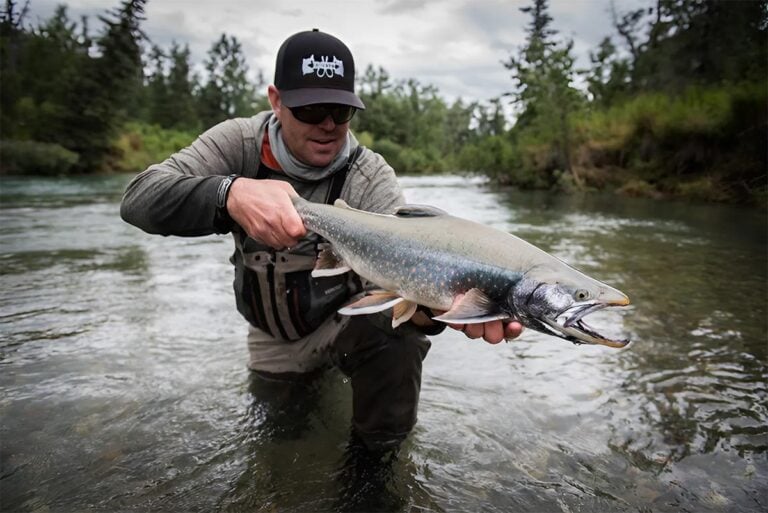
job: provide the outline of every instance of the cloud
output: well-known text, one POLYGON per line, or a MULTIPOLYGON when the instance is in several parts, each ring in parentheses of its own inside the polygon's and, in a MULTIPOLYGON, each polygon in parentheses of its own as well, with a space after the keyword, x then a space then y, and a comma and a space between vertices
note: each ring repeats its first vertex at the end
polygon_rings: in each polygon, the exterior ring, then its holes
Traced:
POLYGON ((376 3, 383 6, 376 10, 380 14, 386 15, 407 13, 423 9, 427 3, 427 0, 376 0, 376 3))
MULTIPOLYGON (((525 43, 525 29, 531 15, 520 12, 519 8, 531 4, 533 0, 327 0, 323 2, 300 0, 282 4, 273 0, 220 0, 216 2, 187 0, 155 0, 147 3, 144 30, 154 43, 166 48, 174 40, 180 44, 189 43, 193 62, 201 63, 212 44, 224 33, 236 36, 242 45, 252 71, 261 70, 267 78, 274 74, 274 59, 278 48, 286 37, 296 32, 316 27, 340 37, 353 50, 358 70, 369 64, 383 67, 396 79, 414 78, 425 84, 434 84, 445 97, 483 100, 501 95, 511 88, 510 74, 501 63, 525 43)), ((550 13, 561 36, 574 40, 574 52, 579 66, 588 66, 588 52, 594 49, 602 38, 612 32, 609 0, 550 0, 550 13)), ((118 0, 69 0, 70 19, 79 20, 80 15, 89 15, 92 34, 100 31, 96 16, 118 7, 118 0)), ((32 0, 29 21, 36 23, 51 16, 59 0, 32 0)), ((614 0, 619 12, 648 4, 651 0, 614 0)))
POLYGON ((288 17, 297 17, 297 18, 302 16, 303 12, 301 9, 297 9, 295 8, 293 9, 280 9, 277 11, 280 15, 288 17))

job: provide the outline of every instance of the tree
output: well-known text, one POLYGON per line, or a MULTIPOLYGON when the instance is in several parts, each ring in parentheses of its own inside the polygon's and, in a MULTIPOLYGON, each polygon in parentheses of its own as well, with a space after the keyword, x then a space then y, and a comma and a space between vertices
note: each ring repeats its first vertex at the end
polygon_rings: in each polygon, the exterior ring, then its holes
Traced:
POLYGON ((60 133, 67 129, 62 116, 67 109, 66 97, 73 77, 77 75, 87 57, 87 49, 83 47, 76 32, 76 24, 68 19, 66 6, 59 6, 52 17, 35 30, 25 30, 22 25, 23 15, 15 13, 13 3, 8 1, 6 14, 2 22, 2 37, 0 44, 2 82, 2 120, 1 127, 3 138, 28 139, 47 142, 57 142, 60 133))
POLYGON ((488 105, 478 105, 474 113, 476 128, 476 133, 481 136, 492 136, 501 135, 506 132, 506 118, 504 112, 501 98, 494 98, 490 100, 488 105))
POLYGON ((207 80, 200 93, 199 114, 201 120, 205 126, 210 126, 236 115, 249 115, 253 113, 256 100, 255 88, 248 80, 248 69, 241 45, 235 37, 223 34, 209 51, 205 63, 205 67, 208 75, 207 80))
POLYGON ((200 124, 195 110, 194 90, 196 86, 191 70, 190 61, 190 51, 188 45, 181 47, 174 41, 170 51, 170 65, 167 80, 167 118, 164 125, 170 128, 185 129, 198 129, 200 124))
POLYGON ((472 127, 473 115, 477 107, 477 102, 473 102, 465 105, 461 98, 457 98, 447 110, 445 114, 445 134, 444 149, 446 154, 456 152, 466 143, 472 138, 472 127))
POLYGON ((166 121, 171 112, 168 106, 170 96, 167 81, 167 57, 161 48, 156 45, 152 45, 151 49, 146 58, 146 63, 145 68, 146 72, 145 87, 144 94, 146 98, 146 113, 143 117, 150 123, 166 127, 166 121))
POLYGON ((147 57, 145 88, 148 101, 148 107, 145 119, 149 122, 163 127, 184 130, 198 130, 200 124, 197 117, 195 91, 196 86, 195 79, 191 72, 190 59, 190 53, 188 45, 181 47, 174 41, 169 52, 165 52, 155 44, 147 57))
POLYGON ((364 112, 354 118, 352 124, 355 131, 362 132, 368 132, 378 139, 387 139, 396 142, 403 139, 396 134, 401 121, 397 119, 402 113, 394 90, 395 86, 386 70, 381 67, 377 69, 370 64, 358 79, 358 93, 366 108, 364 112))
POLYGON ((587 88, 593 102, 602 107, 608 107, 628 91, 630 84, 630 65, 628 60, 618 56, 616 47, 609 37, 605 37, 601 42, 596 52, 590 52, 591 69, 586 72, 587 88))
POLYGON ((137 110, 138 92, 143 84, 143 75, 141 57, 142 41, 146 39, 140 28, 145 0, 125 0, 119 8, 100 18, 105 27, 100 37, 96 41, 97 56, 86 59, 77 76, 73 77, 67 101, 68 111, 65 119, 68 130, 62 137, 63 146, 80 154, 80 164, 85 171, 99 170, 104 167, 117 131, 128 117, 137 110))
POLYGON ((517 132, 524 131, 535 140, 554 146, 556 156, 554 166, 548 179, 552 183, 555 178, 554 171, 559 169, 570 173, 576 185, 581 187, 581 181, 571 163, 570 116, 578 107, 582 99, 581 95, 572 85, 574 74, 574 59, 571 53, 573 44, 570 40, 563 42, 555 40, 557 32, 550 27, 552 19, 548 12, 547 0, 534 0, 533 6, 521 8, 522 12, 532 15, 527 30, 527 43, 503 65, 513 73, 514 89, 511 95, 518 107, 519 115, 514 128, 517 132))
POLYGON ((768 0, 735 0, 726 2, 714 0, 657 0, 654 7, 630 11, 620 16, 613 10, 614 27, 631 55, 631 84, 636 91, 649 89, 677 93, 691 85, 715 84, 745 80, 762 80, 768 73, 768 0))

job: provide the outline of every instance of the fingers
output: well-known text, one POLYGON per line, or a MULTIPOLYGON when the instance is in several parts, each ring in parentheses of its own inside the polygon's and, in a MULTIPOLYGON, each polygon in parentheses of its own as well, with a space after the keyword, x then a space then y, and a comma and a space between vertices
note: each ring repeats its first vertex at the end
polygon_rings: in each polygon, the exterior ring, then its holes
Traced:
POLYGON ((483 338, 487 342, 491 344, 497 344, 504 340, 510 340, 516 338, 522 333, 523 327, 519 322, 515 321, 504 323, 501 321, 490 321, 490 322, 474 324, 449 324, 449 326, 457 330, 464 332, 467 337, 471 339, 483 338))
POLYGON ((485 341, 491 344, 497 344, 503 340, 504 340, 504 327, 502 321, 495 321, 491 322, 485 323, 485 328, 484 332, 483 337, 485 341))
POLYGON ((291 198, 297 194, 290 184, 276 180, 257 180, 245 178, 240 178, 233 183, 227 202, 227 209, 232 219, 240 225, 251 238, 259 240, 276 249, 280 249, 296 245, 299 239, 306 235, 306 230, 300 217, 294 208, 291 198))
POLYGON ((510 340, 519 337, 523 330, 522 324, 516 321, 507 323, 504 330, 505 334, 504 337, 506 340, 510 340))
POLYGON ((293 247, 298 241, 300 239, 306 235, 306 230, 300 217, 291 203, 290 208, 285 211, 283 216, 280 218, 282 230, 286 242, 284 247, 293 247))
POLYGON ((483 337, 484 333, 484 324, 465 324, 463 330, 467 337, 473 339, 477 339, 483 337))

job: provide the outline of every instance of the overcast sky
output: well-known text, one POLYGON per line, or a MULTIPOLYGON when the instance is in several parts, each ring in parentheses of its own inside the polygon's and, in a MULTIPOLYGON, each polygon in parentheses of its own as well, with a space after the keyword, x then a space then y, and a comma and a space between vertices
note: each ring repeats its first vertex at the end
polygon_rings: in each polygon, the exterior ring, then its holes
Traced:
MULTIPOLYGON (((394 79, 415 78, 423 83, 436 85, 442 95, 450 99, 487 100, 507 92, 511 84, 510 74, 500 63, 523 44, 530 16, 519 11, 532 0, 333 0, 329 1, 245 0, 148 0, 143 28, 153 43, 167 48, 173 40, 190 45, 193 62, 201 63, 207 51, 223 32, 237 37, 242 44, 251 69, 261 69, 270 83, 274 72, 274 57, 283 39, 296 32, 316 28, 339 37, 351 48, 359 71, 369 64, 384 67, 394 79)), ((602 38, 613 33, 609 0, 549 0, 554 29, 559 30, 561 36, 573 39, 577 65, 588 65, 588 53, 595 48, 602 38)), ((65 3, 74 21, 84 14, 89 15, 92 32, 99 27, 95 16, 119 5, 119 0, 31 0, 28 20, 34 23, 50 17, 56 4, 65 3)), ((648 5, 648 0, 614 0, 617 10, 622 12, 632 7, 648 5)))

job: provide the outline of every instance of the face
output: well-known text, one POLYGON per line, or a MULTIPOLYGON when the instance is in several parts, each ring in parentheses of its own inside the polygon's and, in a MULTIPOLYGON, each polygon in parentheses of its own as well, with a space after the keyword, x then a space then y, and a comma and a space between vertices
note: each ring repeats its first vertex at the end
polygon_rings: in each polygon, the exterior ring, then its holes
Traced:
POLYGON ((294 156, 302 162, 315 167, 324 167, 328 165, 344 146, 350 123, 336 124, 329 116, 320 123, 315 125, 304 123, 296 119, 288 108, 283 105, 280 99, 280 92, 271 84, 268 89, 268 97, 274 113, 281 123, 283 138, 288 148, 294 156))

